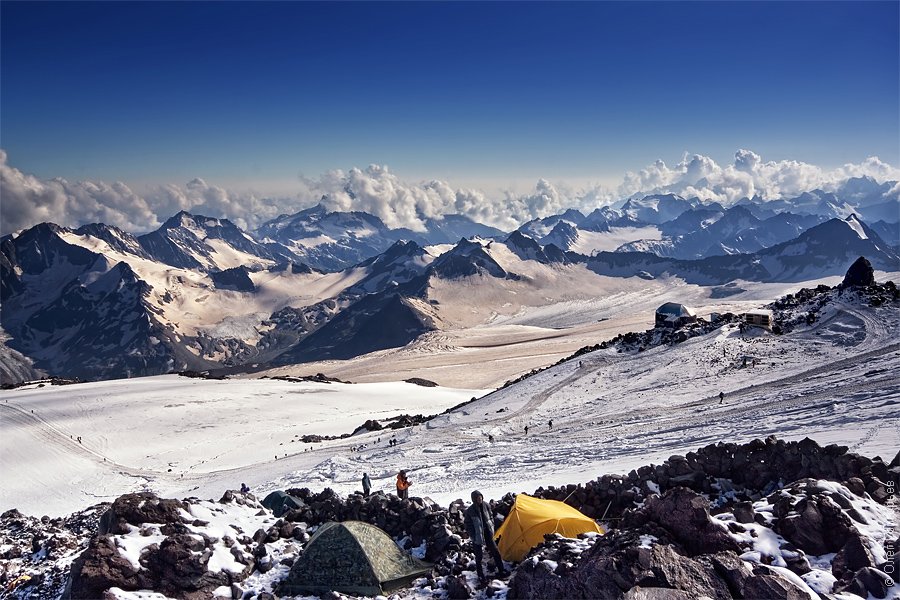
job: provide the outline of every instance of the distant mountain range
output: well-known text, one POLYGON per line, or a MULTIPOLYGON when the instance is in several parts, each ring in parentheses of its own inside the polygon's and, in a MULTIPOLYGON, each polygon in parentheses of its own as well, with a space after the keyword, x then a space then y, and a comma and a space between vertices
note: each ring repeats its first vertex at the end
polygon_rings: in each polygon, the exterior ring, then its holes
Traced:
POLYGON ((441 220, 425 219, 425 231, 418 232, 407 229, 389 229, 378 217, 362 212, 328 212, 321 204, 293 215, 282 215, 262 225, 256 232, 258 238, 270 244, 279 244, 286 248, 296 259, 317 268, 328 270, 340 270, 383 252, 398 240, 411 240, 423 246, 427 245, 451 243, 463 238, 478 236, 487 238, 505 235, 502 231, 473 221, 463 215, 447 215, 441 220))
POLYGON ((703 285, 722 286, 736 280, 798 281, 840 274, 861 254, 879 270, 898 271, 896 199, 883 201, 890 190, 866 180, 853 181, 843 201, 816 192, 773 204, 751 199, 728 208, 670 195, 649 196, 584 214, 574 210, 531 222, 508 234, 458 215, 426 221, 424 231, 388 229, 377 217, 361 212, 329 212, 320 206, 276 218, 250 234, 229 221, 180 212, 157 230, 137 237, 109 225, 91 224, 73 230, 46 223, 0 240, 0 338, 5 340, 0 356, 0 374, 5 382, 25 379, 38 372, 94 379, 155 374, 187 369, 258 368, 327 359, 344 359, 377 350, 404 345, 427 331, 453 326, 454 307, 438 303, 433 290, 461 289, 452 301, 462 307, 474 289, 496 290, 489 297, 551 285, 579 290, 587 277, 605 276, 650 278, 672 276, 703 285), (858 212, 885 217, 887 201, 893 202, 895 219, 866 224, 858 212))
POLYGON ((900 254, 883 240, 874 230, 860 221, 854 214, 844 219, 831 219, 809 229, 794 239, 752 253, 711 256, 700 259, 686 260, 659 256, 648 252, 603 252, 589 258, 587 267, 599 274, 617 276, 639 276, 650 278, 674 274, 688 282, 703 285, 722 285, 736 280, 759 281, 803 281, 840 273, 840 268, 850 266, 852 256, 866 256, 877 270, 900 271, 900 254))
POLYGON ((794 238, 804 231, 826 219, 819 215, 797 215, 785 212, 760 220, 746 205, 738 205, 728 209, 705 207, 687 210, 671 221, 660 224, 661 240, 641 240, 622 245, 617 251, 623 252, 638 251, 651 252, 660 256, 687 259, 693 259, 721 255, 752 253, 794 238))

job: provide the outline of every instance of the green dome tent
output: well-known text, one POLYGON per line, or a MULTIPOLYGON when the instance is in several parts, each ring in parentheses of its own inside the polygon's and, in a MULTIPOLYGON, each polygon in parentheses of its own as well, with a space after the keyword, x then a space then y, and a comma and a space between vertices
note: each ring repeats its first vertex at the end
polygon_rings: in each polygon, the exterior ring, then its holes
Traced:
POLYGON ((402 551, 386 532, 373 525, 359 521, 329 522, 320 527, 310 539, 303 553, 294 564, 288 576, 280 585, 277 591, 279 595, 319 594, 330 591, 356 595, 377 596, 406 586, 413 580, 430 572, 432 565, 413 557, 402 551))
POLYGON ((292 509, 300 509, 304 507, 304 503, 299 499, 292 496, 283 491, 273 491, 262 500, 262 505, 272 511, 276 517, 280 517, 285 513, 292 509))

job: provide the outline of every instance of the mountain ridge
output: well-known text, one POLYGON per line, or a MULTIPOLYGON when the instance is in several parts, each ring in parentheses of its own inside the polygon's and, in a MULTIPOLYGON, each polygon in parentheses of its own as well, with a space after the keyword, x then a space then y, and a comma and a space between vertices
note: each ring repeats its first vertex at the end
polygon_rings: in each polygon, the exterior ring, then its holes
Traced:
MULTIPOLYGON (((449 248, 429 245, 434 254, 414 240, 395 240, 382 251, 338 272, 324 273, 304 263, 293 252, 275 253, 228 221, 179 212, 148 242, 98 223, 73 230, 45 223, 0 241, 0 295, 4 304, 2 327, 11 336, 4 344, 56 375, 90 378, 236 366, 283 357, 348 356, 348 348, 375 349, 375 314, 398 319, 406 333, 381 332, 391 344, 404 345, 424 333, 453 324, 439 316, 451 308, 429 304, 433 287, 498 286, 498 293, 533 290, 552 281, 577 288, 578 268, 600 276, 653 278, 671 275, 697 285, 722 285, 740 279, 755 281, 798 281, 842 273, 857 256, 867 256, 879 270, 899 271, 897 250, 855 215, 803 228, 818 218, 781 213, 762 220, 745 205, 726 209, 690 208, 655 227, 678 236, 587 255, 561 248, 548 240, 581 242, 581 236, 610 236, 616 226, 605 232, 580 231, 571 221, 591 218, 580 213, 542 223, 549 233, 540 242, 518 230, 499 240, 461 238, 449 248), (667 240, 678 240, 689 259, 665 255, 667 240), (151 346, 127 336, 136 326, 151 346), (122 354, 146 356, 145 362, 116 358, 122 354), (649 245, 659 254, 631 250, 649 245), (344 350, 329 349, 328 336, 344 350)), ((655 211, 662 203, 672 214, 692 203, 673 195, 630 204, 629 211, 655 211)), ((303 217, 343 219, 345 215, 315 207, 303 217)), ((354 224, 379 222, 351 214, 354 224)))

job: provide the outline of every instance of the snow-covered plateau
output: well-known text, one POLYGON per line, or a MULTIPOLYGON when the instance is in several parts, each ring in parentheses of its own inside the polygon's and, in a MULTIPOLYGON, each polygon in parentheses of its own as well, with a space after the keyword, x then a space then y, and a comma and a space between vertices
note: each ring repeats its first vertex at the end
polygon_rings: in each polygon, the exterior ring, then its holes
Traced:
MULTIPOLYGON (((511 597, 577 596, 577 577, 630 547, 646 549, 648 564, 695 561, 712 552, 732 551, 726 571, 741 580, 739 587, 685 589, 680 582, 657 575, 655 587, 722 597, 753 597, 751 591, 796 599, 834 593, 837 598, 874 597, 900 597, 897 586, 876 585, 893 558, 888 549, 898 527, 896 478, 900 469, 900 383, 896 377, 900 312, 893 286, 866 289, 807 288, 772 304, 781 334, 726 319, 684 329, 684 336, 661 331, 622 336, 494 391, 433 387, 404 383, 348 383, 243 378, 219 380, 166 376, 67 385, 33 384, 0 392, 1 508, 22 511, 4 514, 3 562, 7 583, 26 575, 4 595, 60 594, 69 568, 91 538, 106 505, 84 509, 127 493, 146 492, 145 498, 189 498, 178 512, 206 543, 207 569, 225 583, 196 596, 170 588, 107 589, 107 598, 205 597, 271 593, 301 549, 306 529, 259 543, 271 565, 261 573, 249 538, 242 550, 224 551, 215 541, 284 525, 254 501, 274 490, 307 488, 305 521, 311 529, 322 514, 371 516, 378 510, 402 514, 391 494, 397 471, 406 470, 412 482, 410 509, 430 519, 447 513, 452 534, 454 513, 443 508, 479 488, 500 513, 509 508, 509 493, 542 493, 547 497, 574 498, 594 517, 614 515, 610 535, 578 542, 551 540, 518 566, 510 582, 497 580, 472 594, 511 597), (842 542, 797 540, 789 523, 809 518, 809 504, 841 513, 842 542), (758 453, 747 472, 694 478, 698 447, 715 454, 723 441, 730 461, 743 452, 758 453), (677 514, 682 504, 698 511, 713 542, 695 551, 665 514, 677 514), (438 415, 398 429, 359 429, 366 420, 389 426, 402 414, 438 415), (686 455, 688 479, 677 479, 701 494, 702 501, 681 498, 673 476, 686 455), (850 539, 860 540, 871 567, 847 566, 850 539), (791 467, 764 486, 748 483, 780 460, 791 467), (365 503, 357 494, 363 472, 370 474, 378 504, 365 503), (243 483, 249 484, 253 495, 213 501, 243 483), (615 490, 605 514, 594 502, 607 487, 615 490), (36 518, 71 513, 68 521, 36 518), (18 539, 43 527, 56 531, 18 539), (66 539, 48 551, 42 543, 66 539), (814 479, 789 486, 803 476, 814 479)), ((400 597, 447 598, 458 585, 476 588, 467 547, 437 553, 432 539, 408 531, 399 516, 394 538, 440 564, 436 576, 416 583, 400 597)), ((163 523, 129 525, 109 539, 139 573, 153 544, 165 538, 163 523)), ((638 577, 628 585, 650 585, 638 577)))

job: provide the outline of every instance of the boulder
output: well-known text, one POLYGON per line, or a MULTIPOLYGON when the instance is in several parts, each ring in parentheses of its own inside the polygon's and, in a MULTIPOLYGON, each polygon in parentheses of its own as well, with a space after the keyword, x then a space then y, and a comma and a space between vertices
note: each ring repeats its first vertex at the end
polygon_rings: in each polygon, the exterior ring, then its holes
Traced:
POLYGON ((876 598, 885 598, 887 594, 889 577, 882 572, 869 566, 856 572, 850 582, 846 585, 838 587, 835 591, 839 591, 856 595, 865 598, 872 596, 876 598))
POLYGON ((101 597, 105 591, 112 587, 118 587, 126 591, 142 589, 138 571, 119 551, 110 535, 100 535, 91 539, 87 549, 74 561, 64 597, 76 600, 82 599, 89 600, 101 597))
POLYGON ((870 262, 865 257, 860 256, 849 268, 845 275, 844 279, 841 285, 843 287, 855 287, 853 286, 866 287, 875 284, 874 270, 870 262))
POLYGON ((447 600, 467 600, 472 597, 472 592, 463 576, 459 575, 457 576, 449 576, 446 578, 447 600))
POLYGON ((734 506, 733 513, 738 523, 753 523, 755 520, 755 512, 753 508, 752 502, 746 501, 748 502, 737 502, 734 506))
POLYGON ((790 497, 782 497, 777 500, 773 511, 779 518, 774 528, 777 533, 808 554, 816 556, 839 551, 847 542, 852 532, 850 519, 843 513, 839 506, 826 496, 816 495, 802 499, 794 505, 790 497))
POLYGON ((624 594, 623 600, 698 600, 693 596, 680 590, 675 590, 667 588, 644 587, 636 586, 624 594))
MULTIPOLYGON (((613 532, 602 538, 570 568, 553 570, 547 561, 523 561, 510 582, 508 598, 621 598, 629 592, 632 598, 648 598, 675 597, 728 599, 732 597, 727 583, 718 573, 712 560, 707 556, 692 558, 680 555, 672 545, 654 544, 651 548, 641 547, 633 532, 613 532)), ((545 548, 542 556, 551 548, 545 548)))
POLYGON ((713 522, 710 516, 708 501, 694 491, 684 488, 673 488, 661 496, 651 498, 647 503, 646 513, 650 519, 668 530, 690 555, 711 554, 722 551, 740 552, 739 546, 719 524, 713 522))
POLYGON ((738 555, 728 552, 722 552, 708 557, 715 571, 723 580, 734 597, 741 597, 746 581, 754 575, 747 563, 740 559, 738 555))
POLYGON ((99 534, 125 534, 130 531, 129 524, 136 526, 146 523, 182 523, 180 510, 187 510, 185 503, 174 499, 161 499, 151 492, 141 492, 123 495, 117 498, 101 518, 99 524, 99 534))
POLYGON ((210 592, 219 586, 230 586, 232 582, 225 572, 209 572, 206 568, 212 553, 203 540, 190 535, 175 535, 167 537, 160 545, 158 551, 148 553, 146 560, 148 575, 156 582, 152 589, 171 596, 184 597, 189 592, 210 592))
POLYGON ((664 587, 685 592, 692 598, 700 598, 705 596, 711 598, 731 598, 727 584, 718 574, 713 563, 707 556, 696 557, 692 560, 677 553, 671 545, 652 545, 650 560, 650 576, 642 574, 636 578, 636 585, 664 587))
POLYGON ((364 422, 360 429, 361 430, 365 430, 370 432, 375 431, 379 431, 384 428, 378 421, 370 419, 364 422))
POLYGON ((771 600, 814 600, 813 597, 782 577, 773 574, 765 573, 759 573, 748 579, 745 583, 741 592, 743 598, 757 598, 771 600))
POLYGON ((851 535, 846 543, 843 547, 835 556, 832 562, 832 573, 839 579, 849 579, 859 570, 866 567, 871 567, 875 566, 875 560, 866 544, 860 538, 858 535, 851 535))

